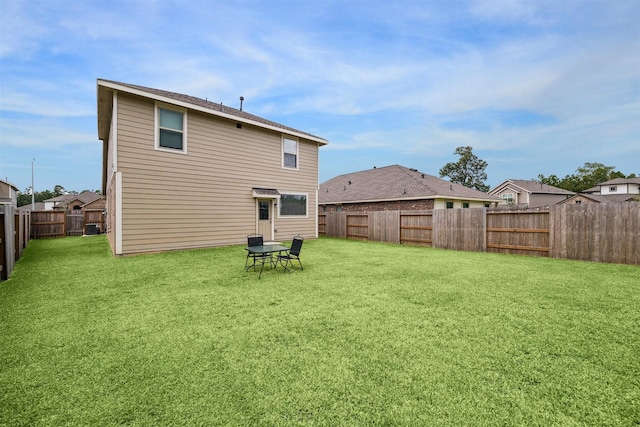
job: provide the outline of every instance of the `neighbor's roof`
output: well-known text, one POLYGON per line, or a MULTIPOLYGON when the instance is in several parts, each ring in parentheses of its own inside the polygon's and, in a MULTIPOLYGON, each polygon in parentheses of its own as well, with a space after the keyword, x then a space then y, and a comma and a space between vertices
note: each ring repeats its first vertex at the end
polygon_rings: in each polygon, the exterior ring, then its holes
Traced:
POLYGON ((632 194, 624 194, 602 195, 597 195, 585 193, 578 193, 573 196, 568 198, 559 203, 566 204, 572 203, 573 200, 577 198, 582 197, 592 200, 599 203, 621 203, 630 201, 634 201, 638 195, 632 194))
POLYGON ((615 185, 630 184, 628 183, 635 184, 640 184, 640 178, 614 178, 614 179, 598 184, 598 186, 609 185, 615 185))
POLYGON ((85 191, 79 194, 68 194, 51 198, 44 201, 47 202, 53 202, 68 203, 74 200, 79 200, 85 204, 90 203, 99 199, 102 198, 102 195, 89 191, 85 191))
POLYGON ((495 194, 507 188, 512 188, 516 187, 526 192, 534 194, 554 194, 571 195, 575 194, 574 192, 557 187, 541 183, 539 181, 531 180, 524 180, 508 179, 490 191, 489 194, 495 194))
POLYGON ((321 184, 319 190, 319 204, 370 202, 396 200, 410 200, 443 198, 450 199, 477 200, 494 202, 502 200, 495 196, 432 176, 414 169, 407 168, 399 165, 392 165, 338 176, 321 184))
POLYGON ((316 142, 322 145, 329 144, 327 140, 303 131, 283 125, 229 106, 188 95, 142 86, 102 79, 98 79, 98 131, 100 139, 106 139, 108 131, 109 121, 107 110, 101 113, 101 106, 108 107, 111 101, 102 96, 101 91, 106 89, 126 92, 168 103, 200 111, 240 122, 286 133, 316 142))
POLYGON ((19 210, 24 211, 33 211, 31 210, 37 211, 41 211, 45 210, 45 203, 43 202, 35 202, 35 204, 30 203, 26 205, 24 205, 18 208, 19 210), (34 209, 31 208, 34 207, 34 209))

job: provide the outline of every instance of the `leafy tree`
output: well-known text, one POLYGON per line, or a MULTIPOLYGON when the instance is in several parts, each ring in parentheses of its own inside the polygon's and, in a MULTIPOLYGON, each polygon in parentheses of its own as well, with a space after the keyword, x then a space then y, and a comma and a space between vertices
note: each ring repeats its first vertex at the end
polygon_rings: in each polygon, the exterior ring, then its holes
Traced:
MULTIPOLYGON (((42 202, 49 199, 56 197, 60 195, 65 194, 64 188, 60 185, 56 185, 53 191, 49 190, 45 190, 40 192, 35 191, 34 196, 35 202, 42 202)), ((32 187, 28 187, 24 192, 18 192, 17 199, 17 207, 28 205, 32 203, 31 188, 32 187)))
POLYGON ((616 178, 633 178, 636 174, 632 174, 625 176, 621 171, 615 171, 615 166, 607 166, 601 163, 596 163, 586 162, 584 165, 578 168, 575 174, 565 176, 564 178, 560 179, 555 175, 551 175, 547 178, 543 174, 538 175, 538 181, 542 183, 554 186, 575 192, 580 192, 593 187, 603 182, 616 178))
POLYGON ((53 191, 56 196, 54 197, 65 195, 66 193, 66 192, 63 186, 59 185, 56 185, 53 191))
POLYGON ((488 165, 486 161, 480 159, 472 153, 472 147, 468 146, 457 147, 454 153, 461 157, 457 162, 448 162, 439 172, 441 177, 449 177, 451 182, 457 183, 469 188, 473 188, 480 191, 486 192, 489 190, 489 186, 485 184, 487 177, 485 170, 488 165))

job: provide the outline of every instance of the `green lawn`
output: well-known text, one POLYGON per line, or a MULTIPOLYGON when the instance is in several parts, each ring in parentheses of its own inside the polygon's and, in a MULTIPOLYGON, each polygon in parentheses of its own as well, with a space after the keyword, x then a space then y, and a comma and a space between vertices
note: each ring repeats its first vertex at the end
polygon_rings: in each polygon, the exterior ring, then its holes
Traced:
POLYGON ((460 252, 323 238, 305 241, 301 255, 305 269, 288 274, 267 270, 259 281, 256 273, 244 271, 245 251, 241 246, 117 258, 111 255, 105 236, 32 241, 9 281, 0 282, 0 426, 86 425, 310 425, 333 426, 373 425, 478 426, 640 426, 640 267, 529 257, 460 252))

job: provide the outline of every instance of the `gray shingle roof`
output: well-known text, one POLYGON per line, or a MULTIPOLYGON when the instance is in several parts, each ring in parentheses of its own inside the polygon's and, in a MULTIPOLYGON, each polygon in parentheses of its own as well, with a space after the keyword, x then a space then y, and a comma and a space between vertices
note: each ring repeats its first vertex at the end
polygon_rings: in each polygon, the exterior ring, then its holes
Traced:
POLYGON ((557 194, 572 195, 576 193, 561 188, 541 183, 537 181, 531 180, 517 180, 511 179, 507 180, 518 186, 531 193, 542 194, 557 194))
POLYGON ((634 201, 637 195, 633 194, 626 194, 604 195, 599 195, 580 193, 566 200, 565 203, 571 203, 572 200, 580 196, 602 203, 620 203, 630 201, 634 201))
POLYGON ((212 112, 217 112, 237 117, 236 118, 273 127, 298 134, 309 135, 307 136, 327 142, 322 138, 311 134, 246 112, 246 111, 227 106, 220 103, 212 102, 205 99, 179 93, 137 85, 102 79, 98 82, 105 82, 153 95, 167 99, 189 104, 206 109, 212 112))
POLYGON ((398 165, 392 165, 338 176, 321 184, 319 190, 319 204, 372 201, 445 198, 470 200, 499 201, 498 197, 492 196, 480 191, 462 186, 413 169, 398 165))
POLYGON ((90 203, 103 197, 102 195, 89 191, 85 191, 81 193, 76 195, 74 194, 70 194, 59 196, 52 198, 46 200, 46 202, 57 202, 66 203, 70 202, 74 200, 80 200, 83 204, 90 203))
POLYGON ((599 186, 606 185, 613 185, 630 184, 628 183, 635 184, 640 184, 640 178, 614 178, 614 179, 598 184, 599 186))

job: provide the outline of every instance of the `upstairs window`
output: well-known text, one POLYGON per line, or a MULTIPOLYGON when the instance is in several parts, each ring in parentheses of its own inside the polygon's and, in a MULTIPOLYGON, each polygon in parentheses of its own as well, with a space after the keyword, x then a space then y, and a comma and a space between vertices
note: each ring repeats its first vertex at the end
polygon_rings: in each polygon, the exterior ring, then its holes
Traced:
POLYGON ((186 152, 186 112, 169 108, 157 106, 156 111, 157 134, 156 139, 157 148, 186 152))
POLYGON ((610 192, 617 192, 617 186, 610 186, 609 189, 610 192))
POLYGON ((288 138, 284 137, 282 147, 283 151, 283 168, 298 169, 298 141, 293 139, 288 138))

